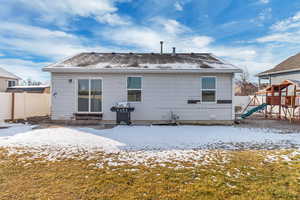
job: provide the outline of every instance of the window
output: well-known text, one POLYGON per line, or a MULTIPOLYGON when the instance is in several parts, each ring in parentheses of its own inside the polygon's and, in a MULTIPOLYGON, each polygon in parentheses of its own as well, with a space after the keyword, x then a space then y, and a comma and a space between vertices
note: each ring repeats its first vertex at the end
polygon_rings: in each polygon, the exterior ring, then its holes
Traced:
POLYGON ((216 78, 214 77, 203 77, 202 80, 202 102, 215 102, 216 100, 216 78))
POLYGON ((16 86, 16 81, 14 80, 9 80, 8 83, 8 87, 11 87, 16 86))
POLYGON ((141 102, 142 96, 142 78, 140 77, 128 77, 127 80, 127 86, 128 102, 141 102))
POLYGON ((78 112, 102 112, 102 80, 100 79, 82 79, 78 80, 78 112))

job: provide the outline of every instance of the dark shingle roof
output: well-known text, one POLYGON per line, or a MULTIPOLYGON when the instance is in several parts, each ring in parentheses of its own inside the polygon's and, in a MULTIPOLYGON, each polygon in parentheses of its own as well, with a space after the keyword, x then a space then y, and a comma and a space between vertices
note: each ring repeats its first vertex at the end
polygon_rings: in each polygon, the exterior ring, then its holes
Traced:
POLYGON ((269 70, 259 73, 258 76, 262 76, 271 74, 276 73, 284 72, 289 71, 295 71, 299 70, 300 72, 300 53, 299 53, 295 55, 294 55, 285 60, 284 61, 273 68, 269 70))
POLYGON ((220 59, 211 54, 205 53, 182 53, 173 55, 171 54, 166 54, 142 53, 82 53, 68 59, 64 61, 51 65, 45 68, 75 68, 73 67, 82 68, 95 68, 110 69, 108 68, 117 69, 199 69, 203 68, 238 69, 238 68, 230 64, 226 63, 220 59))

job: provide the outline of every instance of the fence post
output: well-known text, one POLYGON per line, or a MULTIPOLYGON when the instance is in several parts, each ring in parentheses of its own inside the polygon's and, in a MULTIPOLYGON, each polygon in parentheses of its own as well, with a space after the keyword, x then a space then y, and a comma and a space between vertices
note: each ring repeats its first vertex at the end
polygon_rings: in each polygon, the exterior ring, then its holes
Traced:
POLYGON ((14 116, 15 108, 15 93, 13 92, 11 93, 12 97, 12 101, 11 104, 12 102, 11 107, 11 120, 14 121, 14 118, 15 114, 14 116))
POLYGON ((24 99, 23 97, 24 105, 24 120, 27 120, 27 98, 26 97, 28 93, 26 92, 23 93, 24 97, 23 95, 24 99))

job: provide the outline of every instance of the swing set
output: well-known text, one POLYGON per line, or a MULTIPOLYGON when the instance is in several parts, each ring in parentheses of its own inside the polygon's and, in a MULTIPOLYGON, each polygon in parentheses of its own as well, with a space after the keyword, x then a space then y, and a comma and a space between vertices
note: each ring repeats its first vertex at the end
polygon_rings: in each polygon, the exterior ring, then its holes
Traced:
POLYGON ((264 113, 265 118, 281 119, 293 121, 294 120, 300 120, 300 81, 294 80, 286 80, 281 83, 269 86, 263 90, 256 93, 251 99, 249 103, 243 111, 242 118, 245 118, 255 113, 256 112, 260 111, 264 113), (255 107, 249 110, 250 105, 255 107))

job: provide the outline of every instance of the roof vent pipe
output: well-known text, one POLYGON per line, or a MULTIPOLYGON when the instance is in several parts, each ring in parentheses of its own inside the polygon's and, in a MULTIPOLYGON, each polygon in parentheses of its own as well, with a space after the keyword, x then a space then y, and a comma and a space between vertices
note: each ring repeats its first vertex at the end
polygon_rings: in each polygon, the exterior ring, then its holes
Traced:
POLYGON ((163 41, 160 41, 161 49, 160 55, 161 54, 162 56, 163 52, 163 41))
POLYGON ((176 54, 176 47, 173 47, 173 50, 172 55, 175 56, 176 54))

